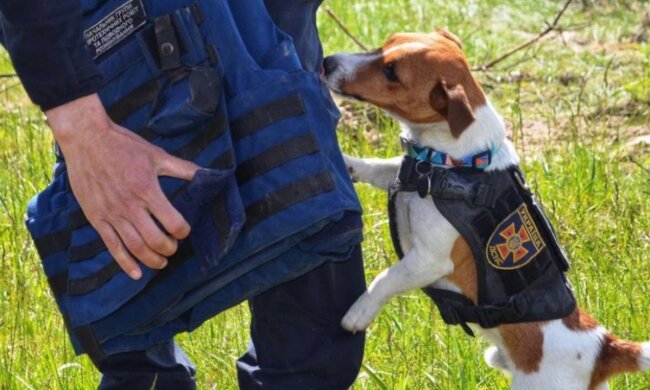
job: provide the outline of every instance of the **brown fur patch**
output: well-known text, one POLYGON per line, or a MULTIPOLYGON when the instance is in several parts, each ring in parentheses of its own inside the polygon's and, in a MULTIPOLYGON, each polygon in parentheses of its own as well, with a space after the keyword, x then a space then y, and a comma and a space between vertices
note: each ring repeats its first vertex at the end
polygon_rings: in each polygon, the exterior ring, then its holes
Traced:
MULTIPOLYGON (((518 370, 528 373, 538 372, 543 355, 543 345, 544 337, 541 328, 543 322, 503 325, 498 328, 504 344, 506 351, 518 370)), ((447 276, 447 280, 452 283, 467 297, 476 304, 478 290, 476 265, 470 247, 464 238, 460 237, 454 243, 450 256, 454 266, 453 274, 447 276)))
POLYGON ((502 325, 498 328, 506 350, 517 369, 526 373, 533 373, 538 371, 543 357, 543 349, 544 335, 541 329, 543 322, 530 322, 532 323, 512 324, 502 325))
POLYGON ((640 345, 635 343, 618 339, 615 335, 607 334, 602 343, 601 350, 594 367, 589 388, 590 390, 594 389, 615 374, 629 372, 639 371, 638 361, 641 351, 640 345))
POLYGON ((343 93, 354 96, 358 96, 371 103, 394 113, 414 123, 431 123, 445 121, 444 117, 431 106, 429 96, 433 88, 443 79, 449 87, 461 86, 471 107, 475 108, 486 104, 486 99, 479 85, 472 75, 469 66, 461 48, 455 40, 438 32, 429 34, 413 33, 402 33, 391 36, 379 51, 365 54, 373 59, 355 72, 354 79, 343 82, 341 88, 343 93), (387 80, 384 71, 386 64, 391 64, 398 78, 398 82, 387 80))
POLYGON ((476 304, 477 302, 477 271, 473 255, 469 246, 465 239, 461 235, 454 243, 450 256, 454 266, 454 270, 452 274, 447 276, 447 280, 455 285, 462 293, 476 304))
POLYGON ((562 319, 562 321, 567 328, 574 331, 585 331, 593 329, 599 326, 598 322, 586 312, 578 307, 570 314, 562 319))

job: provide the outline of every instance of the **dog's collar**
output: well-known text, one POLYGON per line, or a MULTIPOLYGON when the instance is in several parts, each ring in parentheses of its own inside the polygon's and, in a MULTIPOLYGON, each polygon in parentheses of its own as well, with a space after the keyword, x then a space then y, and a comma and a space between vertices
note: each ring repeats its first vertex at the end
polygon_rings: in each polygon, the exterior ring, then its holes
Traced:
POLYGON ((469 167, 481 170, 488 168, 492 161, 492 157, 497 153, 498 148, 494 147, 476 154, 468 156, 458 159, 452 158, 449 154, 438 151, 432 148, 422 147, 410 140, 404 137, 400 138, 401 146, 407 156, 411 157, 419 161, 424 161, 436 166, 459 167, 469 167))

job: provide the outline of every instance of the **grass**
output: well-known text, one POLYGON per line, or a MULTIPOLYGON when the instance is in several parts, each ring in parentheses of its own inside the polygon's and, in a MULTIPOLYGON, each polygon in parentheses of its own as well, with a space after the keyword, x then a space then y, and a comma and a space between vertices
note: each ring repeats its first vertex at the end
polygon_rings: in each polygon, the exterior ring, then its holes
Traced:
MULTIPOLYGON (((556 34, 500 64, 489 74, 477 74, 491 100, 508 123, 530 184, 540 197, 574 265, 570 275, 581 305, 619 336, 637 340, 650 340, 650 292, 646 281, 650 280, 650 158, 647 146, 630 142, 650 132, 650 50, 646 2, 593 0, 573 3, 560 23, 564 28, 562 36, 556 34)), ((52 139, 39 111, 30 105, 16 80, 4 79, 0 81, 0 306, 0 389, 47 388, 76 389, 94 388, 99 376, 86 357, 74 357, 35 253, 22 223, 27 200, 48 183, 52 162, 52 139)), ((507 389, 508 379, 487 367, 481 359, 486 342, 466 337, 461 329, 444 325, 429 300, 419 291, 392 300, 368 332, 365 364, 353 389, 507 389)), ((378 46, 393 31, 430 31, 436 26, 444 26, 462 38, 471 63, 481 65, 514 45, 535 35, 562 5, 557 1, 488 0, 484 1, 400 0, 387 1, 357 0, 331 0, 326 2, 354 34, 370 46, 378 46)), ((244 304, 217 317, 192 334, 177 338, 199 367, 199 388, 236 389, 234 361, 246 348, 249 313, 244 304)), ((360 156, 391 156, 399 154, 396 125, 377 110, 362 105, 346 104, 339 137, 345 152, 360 156)), ((368 280, 395 261, 386 221, 384 193, 359 184, 366 226, 365 259, 368 280)), ((326 53, 357 50, 353 43, 322 13, 319 22, 326 53)), ((650 374, 620 376, 613 381, 615 389, 649 389, 650 374)), ((0 74, 12 72, 6 53, 0 53, 0 74)))

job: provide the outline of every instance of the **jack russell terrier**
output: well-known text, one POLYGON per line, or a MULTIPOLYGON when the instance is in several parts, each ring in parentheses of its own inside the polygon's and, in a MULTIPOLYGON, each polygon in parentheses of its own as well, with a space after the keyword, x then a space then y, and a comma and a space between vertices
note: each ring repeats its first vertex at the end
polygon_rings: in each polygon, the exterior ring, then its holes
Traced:
POLYGON ((520 158, 506 136, 505 126, 471 73, 459 38, 441 28, 430 34, 404 33, 392 35, 379 50, 369 53, 333 55, 325 59, 323 77, 330 89, 339 94, 376 105, 398 120, 402 127, 401 137, 407 156, 387 159, 345 157, 352 179, 390 191, 389 213, 393 240, 402 260, 377 276, 342 319, 342 326, 351 332, 365 330, 392 296, 421 287, 435 300, 446 323, 462 325, 466 332, 478 331, 494 344, 484 353, 488 365, 512 374, 511 389, 608 389, 608 379, 615 374, 650 369, 650 343, 636 343, 619 339, 606 330, 584 311, 576 307, 571 288, 563 275, 569 267, 548 222, 529 191, 517 166, 520 158))

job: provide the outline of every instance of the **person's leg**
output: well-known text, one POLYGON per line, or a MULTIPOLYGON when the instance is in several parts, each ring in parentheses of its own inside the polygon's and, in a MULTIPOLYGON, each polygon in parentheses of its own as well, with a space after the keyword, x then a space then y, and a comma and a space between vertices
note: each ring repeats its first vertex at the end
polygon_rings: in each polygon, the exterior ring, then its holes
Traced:
POLYGON ((144 351, 124 353, 110 356, 100 363, 98 368, 102 375, 99 390, 138 390, 142 389, 171 390, 191 390, 196 389, 195 378, 195 367, 186 355, 175 343, 170 341, 152 347, 144 351))
POLYGON ((354 382, 361 366, 364 344, 364 332, 353 334, 343 330, 340 325, 341 319, 348 309, 365 290, 365 281, 360 248, 359 246, 346 261, 328 262, 299 278, 271 289, 249 301, 252 315, 251 328, 251 344, 246 354, 240 358, 237 364, 239 384, 241 390, 262 389, 304 390, 326 389, 330 390, 347 389, 354 382))

